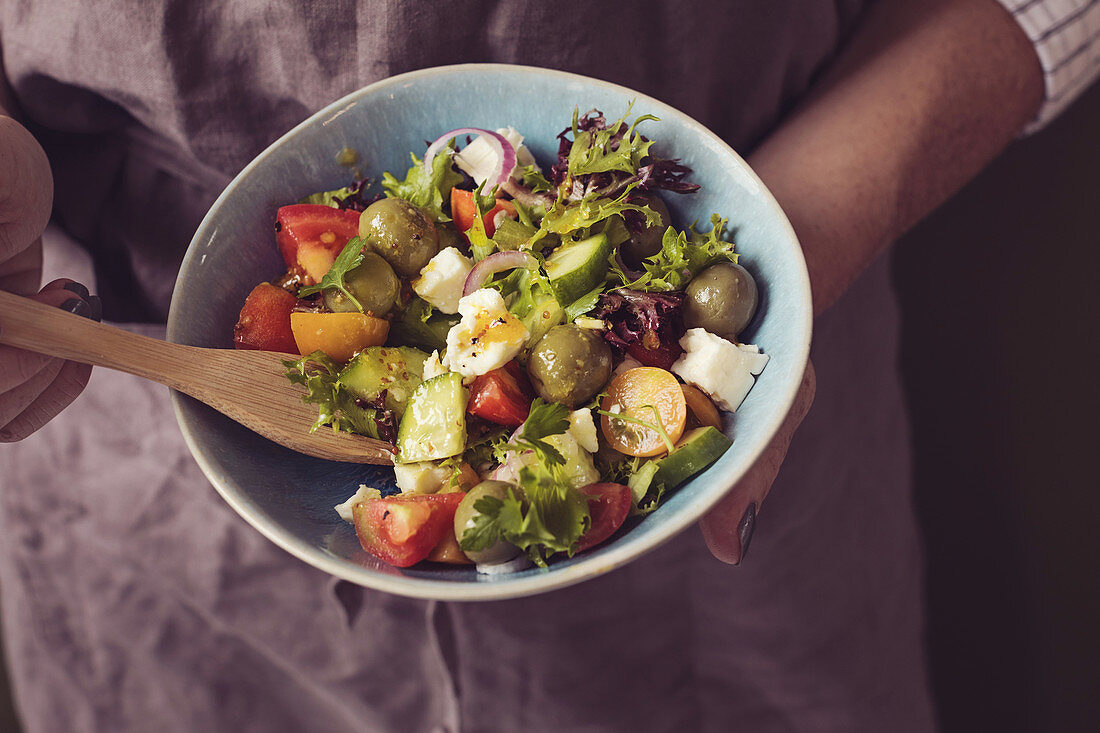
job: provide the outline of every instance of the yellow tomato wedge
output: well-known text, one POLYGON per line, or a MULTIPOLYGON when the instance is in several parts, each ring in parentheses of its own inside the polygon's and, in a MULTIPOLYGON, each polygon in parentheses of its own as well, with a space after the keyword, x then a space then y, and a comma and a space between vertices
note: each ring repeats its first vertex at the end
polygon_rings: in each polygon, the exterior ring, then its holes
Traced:
POLYGON ((687 409, 684 393, 679 382, 671 372, 655 367, 638 367, 624 372, 609 383, 608 393, 601 403, 601 413, 601 426, 604 437, 614 449, 625 454, 642 457, 654 456, 669 450, 665 438, 674 445, 680 438, 685 428, 687 409), (657 425, 663 428, 665 435, 656 429, 657 425))
POLYGON ((301 354, 309 354, 319 350, 339 362, 348 362, 355 353, 366 347, 383 345, 388 334, 389 321, 358 313, 309 313, 303 312, 290 314, 292 334, 301 354))
POLYGON ((710 398, 695 386, 683 383, 682 388, 688 409, 701 426, 709 426, 721 430, 722 423, 719 411, 710 398))
POLYGON ((472 562, 462 551, 460 547, 453 528, 448 528, 440 542, 436 545, 426 559, 430 561, 451 564, 471 564, 472 562))

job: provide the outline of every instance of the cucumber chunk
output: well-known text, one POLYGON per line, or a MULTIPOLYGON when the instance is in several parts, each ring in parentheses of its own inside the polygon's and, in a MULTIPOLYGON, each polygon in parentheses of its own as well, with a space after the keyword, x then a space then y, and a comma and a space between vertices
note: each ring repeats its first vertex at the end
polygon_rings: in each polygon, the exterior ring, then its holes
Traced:
POLYGON ((564 244, 553 252, 545 262, 545 269, 553 291, 559 303, 568 305, 590 292, 606 278, 609 257, 611 253, 611 244, 606 234, 600 233, 575 243, 564 244))
POLYGON ((403 313, 391 323, 388 344, 410 344, 430 350, 441 350, 446 348, 446 338, 448 331, 461 319, 456 315, 450 315, 434 312, 432 306, 421 298, 413 296, 403 313))
POLYGON ((422 351, 409 347, 368 347, 360 352, 339 375, 337 382, 361 399, 372 400, 386 389, 385 408, 393 410, 399 418, 404 412, 406 404, 413 391, 422 381, 424 364, 428 355, 422 351))
POLYGON ((461 380, 461 375, 453 372, 448 372, 418 384, 410 397, 399 426, 397 440, 397 463, 407 463, 442 459, 462 453, 466 443, 466 411, 468 393, 461 380))
POLYGON ((713 427, 708 426, 687 431, 668 456, 645 463, 628 481, 637 509, 643 512, 651 511, 663 493, 676 487, 718 459, 733 443, 726 435, 713 427), (644 501, 647 497, 651 497, 649 501, 644 501))

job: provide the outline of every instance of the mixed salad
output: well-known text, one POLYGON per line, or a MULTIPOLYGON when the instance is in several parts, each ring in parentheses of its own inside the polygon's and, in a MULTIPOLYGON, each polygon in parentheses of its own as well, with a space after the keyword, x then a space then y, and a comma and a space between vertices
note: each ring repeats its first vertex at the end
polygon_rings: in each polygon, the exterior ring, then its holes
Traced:
POLYGON ((540 168, 516 130, 463 128, 445 132, 412 162, 403 179, 384 173, 379 196, 371 196, 366 178, 339 190, 314 194, 278 210, 274 229, 288 272, 275 283, 261 283, 248 295, 234 332, 236 346, 298 354, 286 362, 290 381, 305 388, 303 399, 319 407, 315 430, 324 427, 365 435, 391 445, 398 493, 387 495, 365 486, 335 510, 354 526, 365 550, 401 568, 423 561, 474 563, 486 573, 587 550, 614 535, 629 516, 652 512, 664 494, 716 460, 731 444, 722 430, 723 414, 737 409, 768 360, 757 347, 737 341, 757 310, 757 287, 726 234, 726 220, 714 214, 707 229, 673 227, 663 195, 689 195, 698 189, 680 161, 659 157, 639 128, 657 118, 645 114, 630 121, 629 111, 610 123, 599 111, 577 114, 559 136, 558 156, 551 168, 540 168))

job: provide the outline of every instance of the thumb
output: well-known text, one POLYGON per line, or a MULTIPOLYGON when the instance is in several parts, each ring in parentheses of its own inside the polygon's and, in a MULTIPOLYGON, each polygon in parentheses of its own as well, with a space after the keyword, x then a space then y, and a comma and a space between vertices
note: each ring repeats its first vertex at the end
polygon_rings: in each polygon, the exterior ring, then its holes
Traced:
POLYGON ((42 233, 51 214, 53 183, 49 163, 45 153, 33 136, 21 125, 10 117, 0 116, 0 270, 4 270, 4 263, 30 247, 42 233))

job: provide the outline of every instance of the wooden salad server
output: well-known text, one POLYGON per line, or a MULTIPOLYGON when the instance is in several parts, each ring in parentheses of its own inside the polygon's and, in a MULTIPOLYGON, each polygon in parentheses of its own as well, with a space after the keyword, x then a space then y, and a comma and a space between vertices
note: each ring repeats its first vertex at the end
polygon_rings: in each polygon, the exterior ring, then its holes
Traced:
POLYGON ((270 440, 298 452, 329 460, 357 463, 392 464, 393 448, 386 442, 324 428, 309 432, 318 415, 316 406, 302 402, 303 390, 286 379, 283 361, 293 356, 276 352, 192 347, 142 336, 96 322, 26 298, 0 291, 0 343, 78 362, 115 369, 163 384, 197 399, 270 440))

